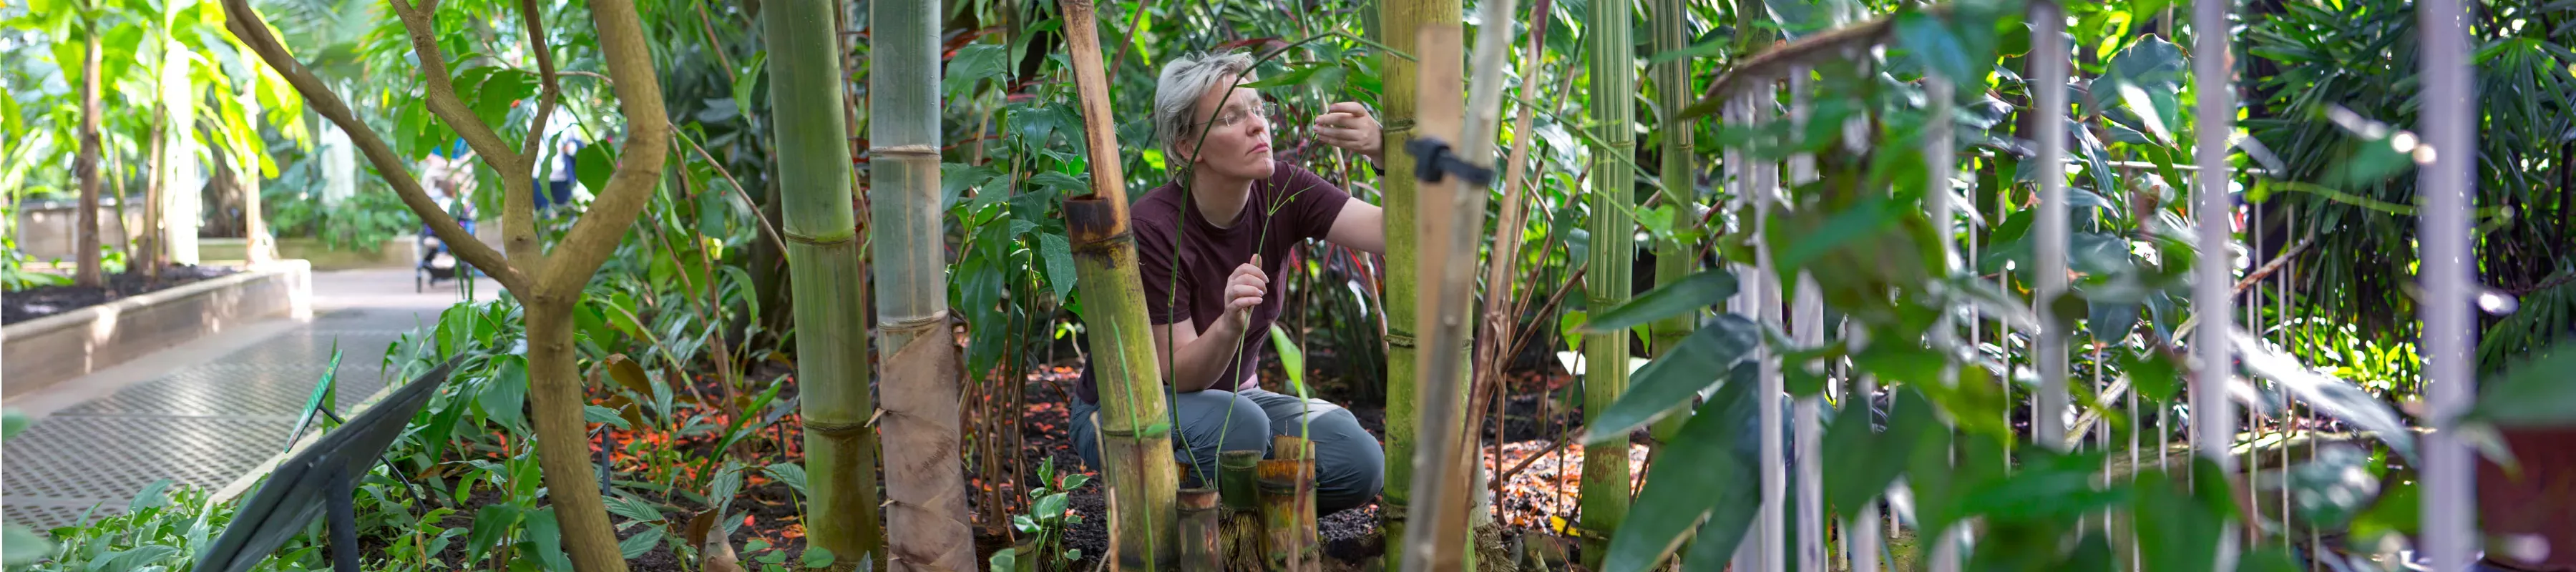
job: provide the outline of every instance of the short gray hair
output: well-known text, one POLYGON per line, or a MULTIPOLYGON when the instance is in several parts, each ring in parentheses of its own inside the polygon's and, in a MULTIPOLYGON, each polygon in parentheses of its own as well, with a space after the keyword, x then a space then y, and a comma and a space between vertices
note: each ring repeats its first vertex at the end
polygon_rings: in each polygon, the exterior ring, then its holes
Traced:
POLYGON ((1229 86, 1251 70, 1255 62, 1249 54, 1235 53, 1200 54, 1196 57, 1184 56, 1168 62, 1160 73, 1152 113, 1154 135, 1169 152, 1184 147, 1184 135, 1190 133, 1200 111, 1195 108, 1199 98, 1209 89, 1223 82, 1229 86))

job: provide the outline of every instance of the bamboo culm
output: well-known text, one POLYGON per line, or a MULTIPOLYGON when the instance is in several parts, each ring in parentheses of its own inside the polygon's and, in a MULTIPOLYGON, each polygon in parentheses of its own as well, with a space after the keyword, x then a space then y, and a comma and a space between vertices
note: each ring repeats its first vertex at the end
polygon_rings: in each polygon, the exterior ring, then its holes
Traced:
POLYGON ((840 61, 833 51, 833 0, 789 0, 770 4, 764 12, 772 70, 771 109, 775 117, 781 200, 793 206, 782 210, 795 322, 799 411, 803 418, 804 462, 810 483, 808 543, 836 554, 833 571, 854 570, 864 558, 882 566, 884 534, 880 524, 875 435, 865 425, 875 408, 869 388, 867 312, 860 308, 866 283, 847 180, 852 180, 840 61))

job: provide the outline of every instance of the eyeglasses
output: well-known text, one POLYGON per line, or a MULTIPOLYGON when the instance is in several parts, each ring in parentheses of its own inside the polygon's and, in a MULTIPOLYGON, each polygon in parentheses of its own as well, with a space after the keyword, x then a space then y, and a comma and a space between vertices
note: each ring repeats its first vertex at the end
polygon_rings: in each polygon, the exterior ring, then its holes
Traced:
POLYGON ((1268 122, 1275 116, 1277 109, 1276 105, 1265 102, 1253 104, 1239 104, 1230 106, 1210 121, 1201 124, 1206 125, 1213 125, 1220 128, 1229 128, 1234 127, 1251 118, 1258 117, 1268 122))

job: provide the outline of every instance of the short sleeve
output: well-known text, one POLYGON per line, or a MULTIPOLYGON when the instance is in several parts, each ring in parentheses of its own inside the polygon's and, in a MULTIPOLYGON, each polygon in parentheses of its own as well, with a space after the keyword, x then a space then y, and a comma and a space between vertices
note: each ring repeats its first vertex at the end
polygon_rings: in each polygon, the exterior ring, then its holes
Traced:
POLYGON ((1273 191, 1287 198, 1288 203, 1282 213, 1297 231, 1300 239, 1324 239, 1343 208, 1352 198, 1347 192, 1311 171, 1281 162, 1276 169, 1284 176, 1273 178, 1282 182, 1273 191))
POLYGON ((1194 292, 1194 280, 1184 274, 1176 273, 1178 252, 1174 247, 1174 232, 1156 220, 1132 219, 1132 227, 1145 306, 1151 325, 1164 325, 1177 323, 1189 317, 1190 298, 1186 295, 1176 296, 1175 292, 1194 292))

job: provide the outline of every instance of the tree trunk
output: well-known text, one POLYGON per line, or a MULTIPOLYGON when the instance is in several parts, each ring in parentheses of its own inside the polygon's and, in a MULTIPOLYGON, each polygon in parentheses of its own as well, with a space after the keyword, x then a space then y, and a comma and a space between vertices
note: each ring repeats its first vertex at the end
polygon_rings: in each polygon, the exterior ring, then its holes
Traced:
POLYGON ((537 438, 540 468, 565 539, 563 547, 581 572, 618 572, 625 569, 604 505, 592 458, 584 413, 587 400, 578 368, 572 311, 579 297, 575 295, 539 295, 528 297, 522 314, 527 323, 529 402, 537 438))
POLYGON ((1091 361, 1101 402, 1096 421, 1109 503, 1110 554, 1105 557, 1112 570, 1158 570, 1171 565, 1177 554, 1174 501, 1179 477, 1170 442, 1172 424, 1164 397, 1163 378, 1143 304, 1144 300, 1129 216, 1117 141, 1092 0, 1059 0, 1083 115, 1085 147, 1095 160, 1090 162, 1092 193, 1066 199, 1063 206, 1091 348, 1091 361))
MULTIPOLYGON (((1676 119, 1676 115, 1691 103, 1697 92, 1690 77, 1691 58, 1679 58, 1654 66, 1656 97, 1660 115, 1657 128, 1661 131, 1660 178, 1667 202, 1677 207, 1673 228, 1677 232, 1697 228, 1701 217, 1696 202, 1696 165, 1693 142, 1695 122, 1676 119)), ((1668 53, 1687 47, 1689 26, 1684 3, 1679 0, 1655 0, 1653 52, 1668 53)), ((1657 242, 1655 283, 1659 288, 1677 282, 1698 270, 1697 245, 1668 240, 1657 242)), ((1695 329, 1698 311, 1650 324, 1650 354, 1659 358, 1669 354, 1695 329)), ((1652 427, 1656 448, 1677 433, 1689 417, 1690 403, 1679 403, 1652 427)))
POLYGON ((100 171, 101 57, 102 43, 94 15, 84 18, 83 25, 86 41, 82 65, 82 115, 79 131, 79 149, 75 164, 75 175, 79 181, 78 209, 75 215, 77 230, 75 246, 76 269, 73 283, 86 287, 99 287, 106 284, 101 268, 98 211, 100 204, 100 171))
MULTIPOLYGON (((1381 504, 1382 532, 1387 539, 1402 539, 1412 492, 1412 468, 1419 417, 1417 334, 1417 278, 1416 181, 1414 160, 1392 158, 1386 162, 1380 188, 1386 239, 1386 261, 1382 300, 1387 327, 1385 455, 1389 460, 1381 504)), ((1389 52, 1381 58, 1383 94, 1379 109, 1384 116, 1381 147, 1392 152, 1401 149, 1415 134, 1418 63, 1389 52)), ((1459 0, 1379 0, 1381 40, 1396 51, 1415 54, 1419 27, 1428 24, 1459 24, 1464 13, 1459 0)), ((1386 545, 1397 548, 1401 543, 1390 541, 1386 545)))
POLYGON ((170 176, 167 156, 166 109, 157 100, 152 111, 153 126, 150 133, 146 182, 142 200, 142 225, 135 229, 128 229, 128 235, 137 236, 138 246, 129 260, 129 272, 141 272, 147 279, 156 278, 163 259, 163 240, 161 236, 161 199, 170 176))
POLYGON ((885 446, 890 562, 896 570, 972 570, 974 551, 965 503, 960 427, 961 386, 956 342, 949 323, 939 180, 939 2, 870 2, 872 34, 870 105, 884 112, 870 122, 871 245, 874 250, 873 276, 883 291, 876 297, 884 365, 882 433, 885 446))
MULTIPOLYGON (((1630 40, 1631 4, 1627 2, 1591 2, 1588 7, 1593 115, 1601 141, 1593 152, 1591 168, 1590 259, 1586 285, 1590 311, 1602 311, 1625 303, 1630 298, 1634 257, 1634 226, 1628 211, 1634 203, 1634 172, 1630 167, 1634 153, 1633 98, 1635 83, 1634 49, 1630 40)), ((1580 492, 1583 529, 1588 531, 1584 553, 1587 566, 1597 570, 1608 551, 1608 534, 1615 531, 1627 512, 1631 490, 1631 465, 1625 441, 1611 441, 1586 450, 1580 492)), ((1630 331, 1612 331, 1583 336, 1586 423, 1592 421, 1624 392, 1628 383, 1630 331)))
POLYGON ((771 109, 778 163, 779 205, 792 200, 794 208, 781 208, 795 323, 796 359, 811 508, 807 520, 809 545, 830 550, 835 556, 832 571, 856 570, 862 558, 880 562, 884 552, 878 509, 875 439, 866 422, 875 409, 869 390, 866 311, 859 306, 866 284, 854 216, 847 194, 852 175, 844 117, 841 63, 835 54, 834 0, 777 0, 764 8, 772 70, 771 109))
MULTIPOLYGON (((574 567, 581 572, 623 572, 626 568, 602 501, 583 414, 587 401, 577 369, 571 315, 584 287, 634 223, 658 185, 672 134, 638 13, 630 0, 603 0, 590 3, 592 21, 620 112, 629 123, 615 170, 590 207, 554 247, 546 250, 535 240, 533 225, 504 224, 511 258, 466 233, 410 173, 407 162, 302 65, 294 61, 246 0, 223 0, 230 32, 291 84, 312 108, 347 132, 410 209, 463 259, 493 278, 525 303, 530 390, 542 474, 574 567)), ((481 123, 457 95, 425 10, 399 2, 391 5, 409 33, 427 89, 426 106, 469 142, 486 163, 505 173, 526 173, 537 150, 534 136, 515 149, 487 124, 481 123)), ((534 123, 541 126, 559 96, 552 59, 531 3, 523 4, 543 88, 534 123)), ((533 185, 519 177, 506 177, 504 223, 532 219, 533 185)), ((185 121, 173 121, 173 130, 184 129, 185 121)))

